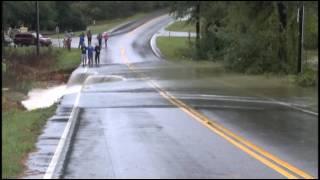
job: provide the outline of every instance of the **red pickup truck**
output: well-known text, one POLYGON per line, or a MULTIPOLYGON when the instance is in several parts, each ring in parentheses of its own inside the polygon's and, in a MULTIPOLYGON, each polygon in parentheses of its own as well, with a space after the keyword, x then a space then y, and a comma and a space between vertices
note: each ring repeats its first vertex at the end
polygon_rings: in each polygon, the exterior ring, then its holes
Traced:
MULTIPOLYGON (((32 45, 36 45, 36 33, 25 32, 23 33, 19 33, 15 35, 14 39, 14 43, 17 45, 25 45, 27 46, 32 45)), ((42 46, 50 46, 52 43, 50 38, 46 38, 39 34, 39 39, 41 47, 42 46)))

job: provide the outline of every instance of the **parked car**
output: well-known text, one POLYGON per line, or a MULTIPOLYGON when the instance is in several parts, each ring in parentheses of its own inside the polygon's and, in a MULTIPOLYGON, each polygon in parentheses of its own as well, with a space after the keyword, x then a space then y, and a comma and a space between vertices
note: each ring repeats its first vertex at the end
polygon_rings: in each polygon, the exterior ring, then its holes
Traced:
MULTIPOLYGON (((50 46, 52 43, 51 38, 45 37, 40 34, 39 33, 40 44, 43 46, 50 46)), ((35 38, 36 40, 36 33, 32 33, 35 38)))
MULTIPOLYGON (((25 32, 23 33, 17 33, 14 38, 14 43, 17 45, 25 45, 27 46, 32 45, 36 45, 36 33, 25 32)), ((50 38, 46 38, 39 34, 40 45, 43 46, 49 46, 53 43, 52 42, 50 38)))

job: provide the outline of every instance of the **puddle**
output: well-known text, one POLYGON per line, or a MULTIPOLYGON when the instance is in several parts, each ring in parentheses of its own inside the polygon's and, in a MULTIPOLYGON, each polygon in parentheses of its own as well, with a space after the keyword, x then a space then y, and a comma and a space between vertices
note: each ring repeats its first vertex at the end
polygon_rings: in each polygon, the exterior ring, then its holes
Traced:
POLYGON ((63 95, 74 93, 80 91, 81 87, 80 85, 67 87, 68 86, 64 84, 57 86, 51 87, 44 89, 36 88, 38 89, 32 89, 28 94, 28 99, 21 102, 22 104, 28 111, 33 110, 40 108, 44 108, 49 107, 59 100, 63 95))

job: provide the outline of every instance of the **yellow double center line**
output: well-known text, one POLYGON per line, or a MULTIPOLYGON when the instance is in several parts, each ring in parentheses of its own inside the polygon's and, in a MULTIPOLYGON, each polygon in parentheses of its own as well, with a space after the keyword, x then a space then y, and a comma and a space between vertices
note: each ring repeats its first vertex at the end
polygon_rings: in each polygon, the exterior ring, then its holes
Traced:
POLYGON ((168 92, 161 88, 157 83, 153 81, 149 78, 143 73, 136 71, 134 65, 130 64, 128 59, 124 48, 121 48, 121 56, 129 69, 135 72, 139 75, 141 79, 147 81, 148 84, 159 92, 160 95, 189 115, 209 129, 222 137, 232 144, 267 166, 281 174, 286 177, 290 179, 306 178, 307 179, 314 179, 314 177, 292 165, 284 161, 245 139, 235 134, 229 130, 220 125, 214 120, 210 119, 194 109, 176 98, 168 92))

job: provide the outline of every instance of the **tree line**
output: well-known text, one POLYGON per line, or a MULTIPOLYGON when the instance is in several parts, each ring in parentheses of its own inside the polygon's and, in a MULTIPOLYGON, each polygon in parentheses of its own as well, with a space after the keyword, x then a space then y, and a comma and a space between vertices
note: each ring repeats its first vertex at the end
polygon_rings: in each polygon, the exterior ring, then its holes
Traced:
MULTIPOLYGON (((296 71, 298 46, 298 34, 297 11, 301 2, 295 1, 197 1, 175 1, 171 6, 171 12, 177 17, 182 17, 190 13, 189 23, 195 23, 199 17, 200 21, 200 38, 194 49, 199 49, 193 55, 199 59, 210 59, 214 61, 222 61, 227 68, 241 72, 258 74, 259 73, 269 72, 292 73, 296 71)), ((318 3, 315 1, 306 1, 304 5, 305 18, 304 19, 304 49, 318 49, 318 3)))
MULTIPOLYGON (((198 27, 200 35, 198 41, 194 45, 197 50, 192 55, 198 59, 209 59, 213 61, 222 61, 226 67, 240 72, 251 73, 276 72, 292 73, 296 70, 298 45, 298 34, 297 11, 301 1, 39 1, 40 17, 40 30, 46 30, 53 31, 58 24, 60 31, 69 30, 75 31, 79 30, 83 30, 95 20, 103 20, 126 17, 138 12, 146 12, 168 7, 171 7, 171 13, 178 17, 182 17, 186 15, 191 15, 189 21, 191 23, 201 22, 198 27)), ((35 1, 3 1, 3 28, 14 27, 18 27, 23 24, 31 29, 35 29, 36 17, 35 1)), ((304 1, 305 10, 304 33, 304 43, 303 45, 305 49, 318 49, 318 5, 317 1, 304 1)))
MULTIPOLYGON (((138 12, 147 12, 168 6, 168 2, 162 1, 90 1, 39 1, 39 11, 40 15, 39 19, 40 23, 40 30, 46 30, 50 31, 54 30, 57 25, 59 26, 61 31, 68 30, 76 31, 85 29, 88 25, 92 24, 93 20, 105 20, 130 16, 138 12)), ((36 25, 36 5, 35 1, 3 1, 3 20, 2 22, 3 28, 14 27, 19 27, 22 25, 34 30, 36 25)))

